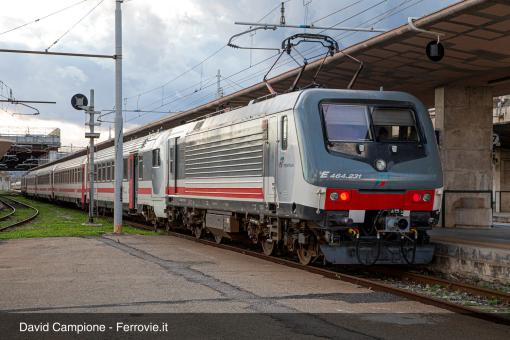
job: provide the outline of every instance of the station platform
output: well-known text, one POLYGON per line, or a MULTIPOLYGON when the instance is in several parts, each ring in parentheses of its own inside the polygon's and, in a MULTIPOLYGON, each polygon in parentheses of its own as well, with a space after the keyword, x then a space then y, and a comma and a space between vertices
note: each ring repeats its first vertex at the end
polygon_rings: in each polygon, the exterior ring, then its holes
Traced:
MULTIPOLYGON (((98 315, 105 324, 112 318, 140 323, 140 317, 152 318, 151 313, 170 325, 167 333, 154 334, 153 338, 252 338, 265 339, 276 337, 299 339, 321 338, 336 339, 385 339, 406 338, 427 340, 433 338, 464 339, 467 333, 473 338, 507 339, 509 327, 459 314, 455 314, 440 308, 304 271, 172 236, 106 235, 102 237, 87 237, 37 238, 0 241, 0 313, 5 312, 0 327, 1 333, 6 318, 44 313, 58 313, 59 318, 77 315, 80 323, 98 315)), ((140 338, 141 334, 119 334, 112 338, 140 338)), ((20 338, 24 339, 37 334, 21 334, 20 338)))
POLYGON ((494 212, 493 215, 493 223, 497 225, 505 225, 510 226, 510 213, 508 212, 494 212))
POLYGON ((496 223, 493 227, 488 229, 440 228, 436 228, 430 231, 431 240, 436 246, 436 251, 434 261, 429 267, 430 269, 461 278, 466 278, 476 280, 480 280, 505 284, 510 284, 510 225, 496 223))

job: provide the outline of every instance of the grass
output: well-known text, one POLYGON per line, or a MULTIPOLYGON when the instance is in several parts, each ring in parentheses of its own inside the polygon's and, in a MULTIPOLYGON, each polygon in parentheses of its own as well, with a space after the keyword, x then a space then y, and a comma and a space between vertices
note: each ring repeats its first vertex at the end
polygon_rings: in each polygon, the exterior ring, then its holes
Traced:
MULTIPOLYGON (((21 196, 11 196, 16 200, 31 205, 39 210, 39 214, 33 221, 18 227, 0 233, 0 239, 34 238, 43 237, 69 237, 92 236, 99 236, 113 231, 113 219, 109 217, 96 217, 93 222, 103 224, 100 226, 85 226, 81 224, 87 221, 87 213, 78 209, 60 206, 41 201, 31 200, 21 196)), ((137 229, 124 224, 123 229, 124 234, 157 235, 157 233, 150 231, 137 229)), ((32 209, 20 209, 20 213, 25 212, 29 215, 32 213, 32 209)))

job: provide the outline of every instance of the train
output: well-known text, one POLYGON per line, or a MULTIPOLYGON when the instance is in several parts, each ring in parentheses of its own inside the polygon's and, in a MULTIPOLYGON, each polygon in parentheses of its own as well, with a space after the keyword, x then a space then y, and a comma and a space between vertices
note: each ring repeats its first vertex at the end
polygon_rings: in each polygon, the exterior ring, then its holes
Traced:
MULTIPOLYGON (((410 265, 426 264, 432 260, 434 249, 427 233, 439 220, 443 190, 443 178, 435 132, 426 108, 416 97, 404 92, 312 88, 253 100, 244 107, 220 111, 192 121, 124 142, 122 204, 125 215, 136 216, 160 228, 188 230, 198 238, 210 235, 217 242, 240 239, 260 246, 265 254, 294 256, 305 266, 320 260, 325 263, 349 265, 397 264, 410 265)), ((56 202, 70 202, 85 210, 89 204, 87 173, 91 166, 85 154, 33 168, 22 179, 21 190, 24 195, 46 199, 56 202)), ((95 202, 98 210, 106 212, 113 210, 114 188, 114 146, 95 152, 94 176, 95 202)))

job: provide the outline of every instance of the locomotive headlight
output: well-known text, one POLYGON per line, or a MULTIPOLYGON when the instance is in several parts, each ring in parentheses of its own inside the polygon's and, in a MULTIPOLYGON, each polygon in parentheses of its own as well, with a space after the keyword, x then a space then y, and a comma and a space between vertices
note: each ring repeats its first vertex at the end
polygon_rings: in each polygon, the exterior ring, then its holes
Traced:
POLYGON ((330 194, 330 198, 332 201, 336 201, 339 197, 338 193, 336 192, 331 192, 330 194))
POLYGON ((425 193, 422 198, 423 201, 425 202, 429 202, 431 198, 431 195, 429 193, 425 193))
POLYGON ((378 171, 382 171, 386 170, 386 162, 384 160, 380 159, 378 159, 377 161, 376 159, 375 166, 378 171))

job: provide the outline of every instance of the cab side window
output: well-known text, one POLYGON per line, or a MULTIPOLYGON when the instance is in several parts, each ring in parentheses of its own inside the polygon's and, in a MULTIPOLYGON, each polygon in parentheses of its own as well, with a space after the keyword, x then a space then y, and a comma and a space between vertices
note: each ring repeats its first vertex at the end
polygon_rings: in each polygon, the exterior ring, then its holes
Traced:
POLYGON ((152 152, 152 167, 159 167, 161 163, 160 156, 160 149, 158 148, 159 149, 154 149, 152 152))
POLYGON ((281 119, 281 129, 280 133, 281 137, 281 149, 283 150, 287 150, 288 144, 288 117, 286 116, 282 116, 281 119))

